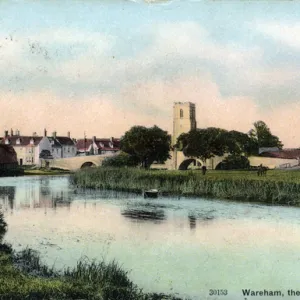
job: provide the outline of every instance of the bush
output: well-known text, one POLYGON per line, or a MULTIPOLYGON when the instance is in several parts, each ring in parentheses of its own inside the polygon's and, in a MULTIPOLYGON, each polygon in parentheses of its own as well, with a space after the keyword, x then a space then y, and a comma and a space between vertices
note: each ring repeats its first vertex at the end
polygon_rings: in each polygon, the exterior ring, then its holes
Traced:
POLYGON ((216 169, 223 170, 232 170, 243 169, 247 169, 250 167, 250 163, 247 157, 244 156, 230 155, 224 159, 216 168, 216 169))
POLYGON ((107 158, 103 161, 102 166, 105 167, 133 167, 137 166, 139 162, 137 158, 125 153, 120 153, 119 155, 107 158))

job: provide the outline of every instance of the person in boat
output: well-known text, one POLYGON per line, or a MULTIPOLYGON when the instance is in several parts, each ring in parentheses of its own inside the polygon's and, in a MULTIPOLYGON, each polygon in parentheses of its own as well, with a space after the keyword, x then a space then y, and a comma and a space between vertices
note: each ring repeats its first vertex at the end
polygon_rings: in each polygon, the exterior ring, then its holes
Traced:
POLYGON ((202 174, 205 175, 207 171, 207 167, 203 165, 202 168, 202 174))

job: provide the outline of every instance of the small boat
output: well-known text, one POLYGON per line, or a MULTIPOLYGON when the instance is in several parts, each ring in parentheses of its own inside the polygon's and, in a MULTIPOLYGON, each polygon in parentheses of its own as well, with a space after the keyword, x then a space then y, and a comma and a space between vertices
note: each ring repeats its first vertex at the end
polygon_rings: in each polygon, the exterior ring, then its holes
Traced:
POLYGON ((158 196, 158 190, 156 189, 149 189, 151 190, 144 191, 144 198, 157 198, 158 196))

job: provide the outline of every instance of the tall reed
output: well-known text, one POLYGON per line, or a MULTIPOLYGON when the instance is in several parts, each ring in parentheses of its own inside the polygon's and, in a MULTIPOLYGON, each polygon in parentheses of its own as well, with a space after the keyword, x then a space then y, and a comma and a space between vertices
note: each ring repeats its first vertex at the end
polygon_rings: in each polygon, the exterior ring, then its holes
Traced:
POLYGON ((184 171, 145 170, 132 168, 101 168, 94 168, 81 170, 72 175, 71 180, 73 184, 79 188, 102 189, 109 189, 138 192, 147 189, 155 188, 164 193, 193 196, 202 196, 233 200, 263 202, 272 204, 300 206, 300 172, 269 171, 268 175, 263 177, 258 177, 255 172, 247 171, 232 172, 228 171, 210 171, 204 176, 198 171, 184 171))

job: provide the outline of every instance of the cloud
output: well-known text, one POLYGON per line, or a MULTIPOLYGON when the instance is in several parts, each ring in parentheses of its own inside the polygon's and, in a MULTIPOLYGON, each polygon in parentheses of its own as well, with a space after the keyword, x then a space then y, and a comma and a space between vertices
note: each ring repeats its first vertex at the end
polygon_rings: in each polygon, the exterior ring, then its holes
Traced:
POLYGON ((141 124, 149 125, 156 124, 172 133, 172 108, 174 102, 192 102, 196 104, 197 128, 204 128, 212 126, 224 128, 228 130, 238 130, 246 133, 252 128, 255 121, 264 120, 271 129, 272 133, 278 136, 282 140, 286 147, 300 147, 300 130, 296 130, 300 127, 299 113, 300 115, 300 104, 294 103, 289 105, 283 104, 267 109, 262 109, 256 103, 255 99, 243 96, 225 97, 220 93, 219 86, 207 76, 201 77, 181 77, 171 81, 167 82, 158 81, 154 82, 149 81, 143 84, 128 86, 121 97, 131 111, 140 116, 147 115, 149 119, 141 124))
POLYGON ((23 34, 16 32, 9 35, 0 32, 0 62, 2 82, 6 82, 3 88, 16 89, 12 81, 17 77, 19 81, 19 86, 24 86, 28 91, 28 88, 34 89, 28 81, 34 81, 38 87, 46 83, 51 85, 53 90, 64 82, 84 81, 85 77, 89 80, 89 77, 94 77, 98 70, 92 69, 94 72, 93 76, 83 68, 83 78, 78 78, 78 69, 76 66, 76 60, 81 61, 83 65, 87 62, 92 62, 110 52, 115 42, 114 37, 100 32, 90 32, 86 30, 81 30, 61 28, 50 30, 39 30, 39 33, 23 34), (72 78, 69 73, 70 65, 75 65, 73 68, 72 78))
POLYGON ((300 113, 300 105, 296 103, 289 106, 283 105, 271 110, 262 111, 255 103, 253 99, 246 97, 224 97, 220 94, 219 87, 209 78, 187 78, 183 77, 169 82, 158 81, 154 82, 149 81, 138 85, 128 85, 118 94, 107 94, 79 99, 67 98, 61 98, 54 94, 46 92, 24 93, 19 95, 12 93, 1 93, 0 98, 0 105, 3 112, 0 122, 0 128, 7 129, 19 129, 24 134, 30 134, 35 131, 42 135, 43 128, 47 128, 49 132, 57 130, 58 134, 66 135, 69 130, 74 137, 81 138, 85 130, 89 137, 94 135, 104 137, 114 136, 119 137, 132 126, 136 125, 151 126, 156 125, 172 133, 172 111, 174 102, 183 102, 188 101, 196 103, 197 124, 200 129, 212 126, 224 128, 230 130, 235 129, 246 133, 252 128, 252 124, 258 120, 264 120, 271 129, 272 133, 278 135, 286 147, 300 147, 299 137, 300 121, 298 117, 300 113))
MULTIPOLYGON (((298 77, 294 66, 285 66, 278 69, 276 64, 270 68, 261 65, 264 55, 261 46, 245 47, 241 44, 217 41, 207 29, 195 22, 189 21, 175 22, 161 22, 151 26, 141 25, 139 33, 130 40, 127 36, 114 36, 101 32, 90 32, 86 30, 61 29, 53 30, 40 30, 39 33, 22 36, 15 32, 12 37, 1 34, 0 63, 3 86, 0 96, 0 107, 5 113, 0 121, 0 128, 17 128, 28 134, 36 131, 41 133, 44 127, 63 133, 71 131, 74 136, 81 137, 85 130, 89 136, 120 136, 133 125, 153 126, 155 124, 171 132, 172 128, 172 103, 189 101, 196 103, 197 111, 198 127, 214 126, 247 132, 256 120, 265 120, 274 134, 278 135, 288 147, 298 146, 296 128, 300 128, 298 120, 300 109, 296 104, 274 106, 270 105, 268 110, 263 111, 257 103, 259 98, 250 95, 256 94, 267 99, 269 87, 284 88, 298 77), (119 56, 114 53, 121 53, 127 43, 128 54, 119 56), (24 93, 16 92, 23 86, 24 93), (282 120, 291 120, 292 126, 282 120), (224 97, 226 87, 229 91, 224 97), (147 43, 140 41, 142 37, 147 43), (7 87, 13 91, 8 93, 7 87), (217 79, 216 73, 221 74, 217 79)), ((268 34, 275 33, 269 29, 268 34)))
POLYGON ((300 23, 297 23, 299 22, 287 24, 289 23, 275 22, 258 22, 255 27, 258 31, 271 38, 288 46, 296 49, 300 49, 300 38, 299 34, 300 28, 300 23))

